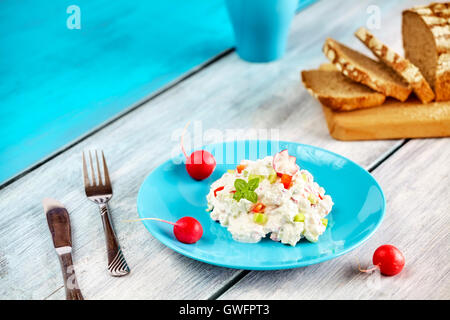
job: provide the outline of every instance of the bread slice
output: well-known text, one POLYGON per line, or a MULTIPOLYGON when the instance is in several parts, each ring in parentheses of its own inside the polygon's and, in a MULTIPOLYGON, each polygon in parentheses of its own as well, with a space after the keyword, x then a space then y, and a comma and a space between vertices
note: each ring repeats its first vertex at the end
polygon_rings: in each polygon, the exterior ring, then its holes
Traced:
POLYGON ((426 6, 416 6, 411 9, 403 11, 402 20, 402 30, 403 44, 406 58, 418 67, 428 82, 434 90, 436 97, 436 101, 441 101, 450 100, 450 3, 432 3, 426 6))
POLYGON ((414 97, 409 99, 405 102, 400 102, 393 99, 387 99, 383 105, 371 108, 356 110, 349 112, 337 112, 323 105, 323 110, 327 123, 330 134, 333 138, 346 141, 363 140, 377 140, 411 138, 444 137, 450 137, 450 102, 433 102, 428 104, 424 104, 414 97))
POLYGON ((323 47, 323 50, 328 59, 346 76, 355 81, 363 84, 387 96, 393 97, 401 101, 406 101, 412 90, 409 85, 404 82, 396 73, 383 63, 374 60, 328 37, 323 47))
POLYGON ((373 53, 376 56, 383 62, 390 67, 408 83, 409 83, 417 96, 423 103, 427 103, 433 100, 435 96, 433 91, 428 83, 418 68, 408 60, 402 57, 379 40, 365 28, 361 27, 355 32, 355 36, 365 44, 373 53))
POLYGON ((345 111, 376 106, 381 105, 385 100, 385 96, 382 94, 374 91, 363 85, 353 81, 346 77, 338 70, 307 70, 301 72, 302 81, 305 87, 312 96, 319 100, 322 104, 326 105, 335 110, 345 111))

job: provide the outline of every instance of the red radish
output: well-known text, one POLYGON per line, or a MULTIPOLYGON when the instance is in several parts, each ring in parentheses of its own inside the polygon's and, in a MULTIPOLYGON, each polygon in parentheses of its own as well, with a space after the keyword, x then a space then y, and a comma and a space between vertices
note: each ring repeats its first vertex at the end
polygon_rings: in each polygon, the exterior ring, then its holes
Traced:
POLYGON ((373 259, 373 264, 379 266, 381 273, 388 276, 392 276, 397 274, 402 271, 405 264, 405 259, 403 255, 400 250, 395 247, 391 245, 382 245, 374 252, 373 259))
POLYGON ((199 150, 192 152, 190 156, 188 157, 185 151, 183 143, 184 137, 185 132, 189 124, 189 122, 184 129, 180 142, 182 151, 186 159, 186 169, 188 173, 193 179, 198 180, 203 180, 207 178, 211 175, 214 170, 216 166, 216 162, 214 156, 209 152, 205 150, 199 150))
POLYGON ((388 276, 393 276, 401 272, 405 264, 405 259, 401 251, 394 246, 390 245, 383 245, 376 249, 373 255, 373 263, 374 267, 366 270, 358 269, 362 272, 370 272, 378 268, 382 274, 388 276))
POLYGON ((183 217, 177 221, 174 227, 174 234, 177 239, 182 243, 191 244, 196 242, 202 237, 203 233, 203 229, 200 223, 195 218, 189 217, 183 217))
POLYGON ((278 176, 280 176, 280 177, 284 174, 291 176, 292 176, 297 172, 299 168, 296 164, 296 157, 292 156, 289 155, 287 149, 281 151, 274 155, 273 160, 273 167, 278 176))
POLYGON ((156 218, 145 218, 134 220, 128 220, 129 222, 136 221, 147 220, 151 220, 158 221, 170 224, 174 226, 173 231, 176 238, 180 242, 188 244, 192 244, 198 241, 202 237, 203 233, 203 229, 199 221, 192 217, 181 217, 176 223, 175 223, 160 219, 156 218))

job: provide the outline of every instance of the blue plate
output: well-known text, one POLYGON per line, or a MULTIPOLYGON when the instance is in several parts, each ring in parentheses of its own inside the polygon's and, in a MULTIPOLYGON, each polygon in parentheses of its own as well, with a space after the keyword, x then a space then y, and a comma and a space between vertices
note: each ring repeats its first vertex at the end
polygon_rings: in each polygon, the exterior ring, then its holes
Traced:
POLYGON ((210 264, 232 268, 254 270, 270 270, 300 267, 322 262, 339 256, 359 246, 373 234, 383 219, 385 208, 385 200, 381 188, 372 176, 360 166, 345 157, 317 147, 292 142, 276 141, 253 141, 237 141, 208 145, 202 148, 213 153, 218 165, 208 180, 195 181, 186 172, 181 155, 162 164, 145 179, 138 194, 137 207, 141 218, 155 217, 175 222, 183 216, 193 216, 203 225, 204 235, 197 243, 189 245, 178 242, 173 235, 173 227, 169 224, 153 221, 143 221, 144 225, 156 239, 175 251, 188 257, 210 264), (329 221, 327 229, 315 244, 303 239, 294 247, 273 241, 267 238, 256 244, 235 242, 226 228, 210 219, 209 213, 205 211, 207 205, 206 196, 213 181, 219 178, 229 169, 234 169, 242 159, 256 160, 275 153, 288 148, 289 154, 297 157, 297 164, 303 169, 308 170, 332 198, 335 204, 331 212, 327 217, 329 221))

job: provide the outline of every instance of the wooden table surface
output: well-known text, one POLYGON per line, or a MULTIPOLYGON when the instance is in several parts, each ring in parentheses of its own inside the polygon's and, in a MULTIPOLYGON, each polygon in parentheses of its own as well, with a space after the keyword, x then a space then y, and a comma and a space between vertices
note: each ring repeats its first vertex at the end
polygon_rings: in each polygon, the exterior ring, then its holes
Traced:
MULTIPOLYGON (((299 70, 316 67, 326 60, 320 50, 326 37, 332 37, 358 48, 363 49, 352 34, 360 26, 366 24, 368 7, 375 1, 320 1, 298 14, 292 25, 287 53, 282 60, 267 64, 250 64, 240 60, 233 51, 229 51, 158 93, 140 106, 110 122, 12 183, 1 187, 0 194, 0 299, 65 299, 59 263, 53 248, 41 202, 44 197, 53 197, 64 203, 71 214, 75 268, 80 286, 86 299, 389 299, 450 299, 450 293, 450 159, 450 139, 432 139, 344 142, 332 139, 329 135, 320 105, 308 94, 299 81, 299 70), (249 271, 221 268, 192 260, 170 250, 153 238, 141 223, 126 223, 122 220, 137 218, 136 199, 138 190, 146 175, 168 158, 178 144, 179 134, 187 121, 201 121, 202 129, 278 129, 281 140, 290 140, 322 147, 341 154, 357 162, 373 174, 385 192, 387 207, 385 219, 374 236, 354 251, 335 259, 303 268, 278 271, 249 271), (101 220, 96 206, 86 199, 82 185, 81 168, 81 151, 91 149, 103 149, 109 163, 114 192, 110 205, 116 231, 132 272, 127 277, 111 278, 106 271, 105 250, 101 220), (369 265, 374 248, 386 243, 392 243, 402 250, 406 258, 406 268, 399 276, 382 278, 376 273, 370 275, 357 272, 356 258, 369 265)), ((401 10, 427 1, 386 1, 375 2, 381 11, 380 29, 373 32, 397 50, 401 50, 401 10)))

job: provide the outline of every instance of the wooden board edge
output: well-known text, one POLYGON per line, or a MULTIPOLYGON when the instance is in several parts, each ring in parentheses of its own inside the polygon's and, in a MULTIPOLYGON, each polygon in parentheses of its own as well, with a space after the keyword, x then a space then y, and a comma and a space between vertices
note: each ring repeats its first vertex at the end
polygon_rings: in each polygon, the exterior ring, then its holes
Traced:
MULTIPOLYGON (((427 119, 423 121, 408 119, 404 122, 400 121, 389 123, 372 119, 370 114, 365 117, 358 114, 359 120, 366 120, 363 125, 350 121, 355 115, 354 111, 346 112, 338 112, 331 109, 326 106, 322 105, 323 112, 325 117, 330 135, 336 140, 347 141, 376 140, 387 140, 413 138, 425 138, 450 137, 450 117, 448 112, 444 117, 433 119, 427 119)), ((379 111, 382 112, 381 108, 379 111)))

